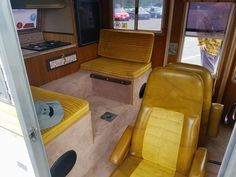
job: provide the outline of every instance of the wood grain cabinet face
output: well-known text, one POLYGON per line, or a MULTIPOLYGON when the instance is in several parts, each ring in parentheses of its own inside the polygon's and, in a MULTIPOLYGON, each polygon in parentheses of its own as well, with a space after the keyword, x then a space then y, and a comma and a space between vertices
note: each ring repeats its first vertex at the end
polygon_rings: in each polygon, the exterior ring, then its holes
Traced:
POLYGON ((79 67, 79 64, 77 50, 75 46, 74 48, 66 49, 38 56, 27 59, 25 59, 25 64, 30 84, 31 85, 36 86, 40 86, 49 82, 60 78, 78 71, 79 67), (55 58, 59 58, 62 56, 67 56, 72 54, 76 54, 78 60, 74 62, 51 70, 48 67, 48 62, 53 59, 55 58))

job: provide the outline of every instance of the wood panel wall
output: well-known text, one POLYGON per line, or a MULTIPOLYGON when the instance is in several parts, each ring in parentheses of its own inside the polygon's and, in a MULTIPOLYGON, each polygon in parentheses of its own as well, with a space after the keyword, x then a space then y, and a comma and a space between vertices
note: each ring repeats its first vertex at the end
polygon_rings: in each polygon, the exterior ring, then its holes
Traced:
POLYGON ((76 36, 77 35, 71 34, 65 34, 59 33, 47 32, 43 32, 44 41, 45 40, 56 40, 60 41, 69 42, 73 44, 76 44, 77 43, 76 36))
POLYGON ((178 44, 177 53, 174 55, 168 55, 168 63, 171 62, 176 62, 178 61, 178 57, 181 49, 180 47, 182 38, 182 31, 184 27, 184 23, 185 9, 186 2, 183 0, 175 0, 174 10, 173 15, 173 19, 172 23, 171 34, 170 43, 176 43, 178 44))
POLYGON ((79 60, 80 63, 84 63, 85 62, 96 58, 97 56, 98 44, 96 43, 92 44, 86 46, 80 47, 77 48, 79 60))
POLYGON ((152 60, 152 65, 153 67, 162 66, 164 65, 164 60, 166 49, 167 40, 168 26, 169 22, 170 6, 170 0, 166 0, 165 7, 163 23, 162 33, 156 35, 155 40, 153 51, 152 60))
POLYGON ((236 83, 231 80, 233 76, 235 70, 236 64, 236 50, 235 48, 234 57, 234 65, 232 65, 230 72, 230 73, 227 84, 226 83, 226 88, 224 92, 224 96, 223 97, 222 102, 224 105, 224 116, 225 116, 230 107, 236 100, 236 83))
POLYGON ((73 47, 73 48, 66 49, 41 55, 30 58, 24 60, 30 84, 34 86, 40 86, 49 82, 67 75, 78 71, 79 67, 79 60, 76 62, 57 68, 53 70, 48 70, 47 63, 48 60, 54 58, 59 58, 63 55, 69 55, 75 53, 77 53, 77 47, 73 47))

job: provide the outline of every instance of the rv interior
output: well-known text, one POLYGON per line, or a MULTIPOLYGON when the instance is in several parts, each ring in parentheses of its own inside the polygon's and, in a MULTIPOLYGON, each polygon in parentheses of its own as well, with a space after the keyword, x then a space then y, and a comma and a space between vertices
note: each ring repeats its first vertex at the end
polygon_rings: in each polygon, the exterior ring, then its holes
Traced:
POLYGON ((59 172, 70 177, 202 177, 216 177, 218 173, 234 126, 236 110, 235 102, 236 98, 236 74, 235 70, 236 52, 236 13, 234 0, 223 1, 193 0, 81 0, 25 1, 21 3, 12 0, 11 5, 26 70, 32 95, 33 101, 58 101, 63 108, 64 116, 60 122, 48 128, 42 128, 41 134, 52 176, 59 172), (199 38, 221 40, 221 45, 212 71, 201 62, 203 55, 200 50, 199 38))

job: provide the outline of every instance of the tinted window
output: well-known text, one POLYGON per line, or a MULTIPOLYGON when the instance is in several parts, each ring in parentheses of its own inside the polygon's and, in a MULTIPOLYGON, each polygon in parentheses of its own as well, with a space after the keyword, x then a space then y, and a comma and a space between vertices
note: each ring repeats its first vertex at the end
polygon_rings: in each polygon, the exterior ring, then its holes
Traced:
POLYGON ((192 2, 194 3, 190 3, 190 5, 188 15, 187 26, 186 30, 188 31, 195 32, 208 32, 225 33, 230 13, 232 7, 232 3, 206 3, 192 2))

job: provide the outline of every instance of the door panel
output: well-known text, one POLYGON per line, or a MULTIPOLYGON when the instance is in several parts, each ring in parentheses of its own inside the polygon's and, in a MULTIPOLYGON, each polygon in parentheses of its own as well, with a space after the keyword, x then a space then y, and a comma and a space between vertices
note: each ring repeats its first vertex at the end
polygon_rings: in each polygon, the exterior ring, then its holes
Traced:
POLYGON ((8 169, 4 167, 4 171, 0 171, 0 176, 9 176, 9 174, 18 171, 14 171, 15 167, 24 171, 25 175, 22 176, 50 177, 50 172, 49 170, 45 151, 43 146, 36 114, 34 108, 33 102, 28 81, 21 51, 18 37, 13 18, 11 6, 9 0, 1 0, 0 3, 0 45, 0 62, 4 72, 4 79, 2 76, 2 83, 7 83, 8 90, 6 90, 6 86, 1 88, 6 93, 10 93, 12 99, 9 107, 2 99, 0 102, 1 106, 0 113, 0 128, 6 131, 1 131, 1 138, 0 142, 6 142, 3 144, 5 151, 1 151, 3 158, 0 159, 1 163, 0 166, 9 164, 8 169), (12 127, 18 128, 18 134, 12 127), (14 162, 12 163, 5 163, 9 160, 14 162), (24 158, 22 159, 22 154, 24 158))

